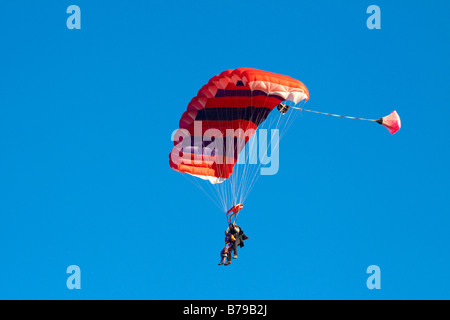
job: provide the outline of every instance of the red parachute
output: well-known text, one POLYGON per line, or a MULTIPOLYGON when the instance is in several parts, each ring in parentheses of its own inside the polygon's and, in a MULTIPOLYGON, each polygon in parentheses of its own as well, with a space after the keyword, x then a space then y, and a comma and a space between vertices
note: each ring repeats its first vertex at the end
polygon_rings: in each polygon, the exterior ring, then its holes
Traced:
POLYGON ((302 82, 286 76, 250 68, 240 68, 225 71, 209 80, 209 82, 200 89, 196 97, 191 100, 179 123, 180 128, 175 135, 175 146, 170 155, 170 165, 174 170, 208 180, 213 184, 222 182, 230 177, 239 155, 245 145, 254 134, 259 125, 266 120, 270 112, 284 101, 292 101, 296 104, 309 98, 308 90, 302 82))

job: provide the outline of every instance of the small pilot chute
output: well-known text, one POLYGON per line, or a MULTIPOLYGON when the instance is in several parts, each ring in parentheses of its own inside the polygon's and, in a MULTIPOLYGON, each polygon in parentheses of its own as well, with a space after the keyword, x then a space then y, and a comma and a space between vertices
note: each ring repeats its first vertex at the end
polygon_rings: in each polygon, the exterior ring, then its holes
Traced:
POLYGON ((397 112, 394 110, 391 114, 385 117, 376 120, 376 122, 382 125, 388 129, 391 134, 395 134, 401 127, 401 121, 399 116, 397 112))

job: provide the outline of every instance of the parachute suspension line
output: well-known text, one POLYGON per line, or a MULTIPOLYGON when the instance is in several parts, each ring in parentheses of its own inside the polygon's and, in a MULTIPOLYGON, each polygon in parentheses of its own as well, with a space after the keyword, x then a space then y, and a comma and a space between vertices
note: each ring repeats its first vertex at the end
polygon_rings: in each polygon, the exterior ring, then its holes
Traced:
MULTIPOLYGON (((246 195, 251 188, 251 187, 253 183, 254 177, 257 172, 257 168, 255 172, 255 170, 256 164, 251 164, 253 165, 247 164, 246 168, 249 172, 249 174, 246 174, 243 181, 241 190, 240 201, 242 203, 245 201, 246 195)), ((255 133, 255 137, 254 137, 251 142, 253 148, 254 147, 255 141, 258 140, 258 135, 263 127, 266 127, 262 123, 259 128, 255 133)), ((250 156, 250 149, 249 147, 249 151, 246 155, 247 160, 245 161, 248 161, 250 156)), ((267 100, 267 96, 266 99, 264 103, 264 107, 267 100)), ((257 119, 258 123, 261 119, 257 119)), ((250 148, 250 143, 249 146, 250 148)))
MULTIPOLYGON (((251 171, 252 174, 248 175, 248 178, 246 182, 246 188, 242 196, 241 202, 245 201, 256 182, 260 174, 259 172, 262 166, 263 162, 267 155, 267 151, 269 150, 272 141, 272 137, 268 138, 267 136, 265 137, 269 140, 264 155, 259 151, 261 147, 261 141, 259 140, 258 154, 259 158, 257 162, 253 167, 251 171)), ((272 119, 269 114, 269 119, 266 119, 265 123, 259 128, 257 132, 258 136, 254 138, 260 138, 260 133, 262 129, 274 128, 277 129, 279 128, 281 119, 280 115, 274 116, 272 114, 272 119), (275 119, 276 121, 276 125, 274 125, 275 119)))
MULTIPOLYGON (((242 197, 244 192, 248 189, 249 185, 248 184, 248 179, 252 171, 251 168, 252 165, 249 163, 251 151, 250 147, 250 143, 254 146, 254 142, 257 137, 258 128, 256 128, 252 138, 250 138, 248 142, 242 151, 244 152, 244 163, 241 162, 237 167, 243 166, 242 170, 240 177, 240 183, 238 187, 239 202, 242 203, 243 201, 242 197), (248 144, 248 149, 247 147, 248 144)), ((260 123, 261 118, 261 114, 255 114, 257 110, 253 108, 251 118, 253 118, 256 123, 260 123)), ((253 105, 254 94, 253 89, 250 95, 250 105, 253 105)), ((267 101, 267 95, 264 101, 263 106, 264 108, 267 101)), ((246 127, 246 131, 250 130, 249 129, 249 123, 246 127)), ((242 157, 242 152, 241 155, 242 157)))
MULTIPOLYGON (((227 189, 225 192, 228 198, 227 201, 227 206, 226 210, 228 210, 230 205, 236 204, 237 195, 236 192, 236 186, 238 182, 239 172, 239 166, 237 162, 233 169, 233 173, 231 175, 228 180, 223 183, 227 189)), ((234 143, 238 141, 238 139, 234 139, 234 134, 232 138, 226 138, 226 154, 225 161, 228 161, 228 157, 232 155, 227 153, 232 151, 234 156, 237 152, 237 145, 234 143), (229 148, 231 141, 233 138, 233 148, 231 151, 229 148)), ((233 128, 231 118, 226 117, 227 124, 227 128, 233 128)), ((234 100, 234 108, 238 108, 238 102, 234 100)))
MULTIPOLYGON (((198 181, 197 181, 198 179, 194 177, 187 175, 181 175, 184 177, 193 184, 197 186, 200 190, 208 196, 208 197, 214 204, 216 206, 221 210, 223 210, 223 208, 221 208, 217 201, 213 201, 215 200, 208 194, 210 193, 204 190, 204 189, 198 181)), ((221 200, 217 197, 216 195, 217 199, 221 200)), ((222 205, 223 206, 224 206, 223 202, 222 205)))
MULTIPOLYGON (((260 158, 258 163, 252 166, 251 174, 245 176, 246 179, 242 185, 246 186, 245 190, 242 191, 240 201, 242 203, 244 202, 250 193, 257 181, 260 175, 260 170, 262 166, 265 162, 264 160, 267 156, 268 150, 271 149, 272 150, 278 148, 279 143, 282 138, 294 121, 298 114, 296 112, 294 116, 292 116, 292 111, 286 118, 285 114, 290 106, 286 105, 284 110, 286 111, 278 113, 275 109, 270 113, 264 124, 261 125, 258 129, 258 133, 260 133, 262 129, 266 129, 271 128, 279 130, 279 135, 277 140, 270 133, 270 137, 265 137, 268 139, 268 143, 263 155, 260 151, 259 156, 260 158), (274 125, 275 121, 277 123, 274 125), (272 148, 273 144, 275 146, 272 148)), ((253 140, 248 143, 249 147, 256 140, 253 140)), ((300 101, 297 105, 300 105, 300 101)), ((260 148, 261 146, 261 140, 260 142, 260 148)), ((290 101, 285 101, 288 103, 290 101)))
MULTIPOLYGON (((298 114, 291 112, 286 116, 287 110, 292 106, 288 106, 285 108, 286 112, 282 112, 278 113, 275 109, 270 113, 275 112, 276 116, 271 119, 268 128, 274 128, 279 130, 279 134, 278 139, 274 139, 271 135, 268 140, 268 144, 264 154, 259 154, 262 159, 260 159, 256 167, 256 171, 251 176, 251 180, 245 194, 242 199, 242 203, 244 202, 252 190, 254 186, 258 180, 261 174, 259 172, 262 166, 263 162, 262 160, 266 157, 269 149, 273 150, 279 147, 279 144, 282 138, 286 133, 295 120, 298 114), (272 144, 275 146, 272 149, 272 144), (276 124, 274 125, 275 120, 276 120, 276 124)), ((303 100, 296 105, 301 106, 306 102, 303 100)), ((289 103, 289 101, 286 102, 289 103)))
MULTIPOLYGON (((233 196, 234 203, 230 203, 230 205, 234 205, 242 201, 243 194, 248 188, 248 182, 249 174, 251 173, 249 161, 251 153, 246 151, 248 149, 250 152, 250 144, 254 145, 254 137, 248 139, 248 143, 244 143, 243 147, 238 157, 237 163, 234 168, 235 168, 234 172, 230 178, 231 182, 231 187, 234 197, 233 196)), ((262 115, 259 112, 258 114, 256 109, 251 109, 252 113, 250 118, 254 119, 255 122, 259 124, 262 119, 262 115)), ((243 139, 239 139, 239 142, 245 141, 249 134, 249 129, 252 130, 254 128, 250 128, 250 124, 249 122, 243 131, 244 135, 243 139)), ((254 97, 253 92, 250 95, 250 106, 253 106, 253 99, 254 97)), ((235 147, 235 151, 237 154, 238 149, 236 144, 235 147)), ((265 106, 267 99, 267 95, 263 104, 265 106)), ((256 135, 257 129, 256 129, 253 135, 256 135)))
MULTIPOLYGON (((270 120, 270 116, 272 112, 270 112, 266 119, 263 121, 263 114, 257 114, 256 122, 262 124, 255 130, 254 137, 251 138, 247 144, 248 146, 248 152, 245 152, 245 164, 243 169, 244 171, 242 178, 241 184, 239 187, 239 202, 242 203, 244 202, 248 193, 251 189, 255 181, 255 177, 258 173, 258 165, 249 163, 251 152, 255 146, 258 147, 256 142, 258 139, 258 134, 261 132, 259 131, 267 126, 265 126, 270 120)), ((268 94, 264 99, 263 107, 267 107, 266 106, 269 96, 268 94)), ((253 99, 253 93, 250 98, 253 99)), ((253 111, 256 112, 256 110, 253 111)))
POLYGON ((328 115, 336 117, 340 117, 344 118, 361 120, 368 121, 376 122, 380 120, 372 119, 370 119, 355 117, 340 115, 328 113, 311 110, 306 109, 298 107, 293 107, 291 108, 296 109, 302 111, 319 114, 328 115))
MULTIPOLYGON (((183 175, 188 180, 199 188, 218 208, 226 213, 230 206, 240 203, 244 203, 260 176, 260 170, 268 154, 268 150, 277 148, 281 139, 293 123, 298 114, 293 112, 279 112, 274 109, 268 116, 266 120, 262 121, 263 114, 255 114, 256 110, 253 110, 254 119, 262 124, 255 131, 253 137, 249 139, 248 143, 245 143, 242 152, 244 152, 244 158, 238 157, 238 162, 233 173, 226 182, 214 184, 206 183, 207 187, 204 188, 198 178, 187 175, 183 175), (274 139, 269 131, 266 136, 267 142, 264 153, 260 152, 261 142, 258 143, 260 136, 260 129, 279 129, 279 135, 278 139, 274 139), (250 164, 250 156, 257 157, 255 164, 250 164), (252 148, 256 148, 257 155, 251 153, 252 148), (274 143, 274 148, 271 147, 274 143)), ((286 109, 292 108, 301 110, 305 109, 296 106, 300 106, 306 101, 302 100, 295 106, 290 106, 286 109)), ((231 119, 226 118, 227 127, 232 127, 231 119)), ((238 149, 238 145, 234 145, 235 153, 238 149)), ((265 106, 268 98, 267 96, 263 105, 265 106)), ((253 94, 251 98, 253 101, 253 94)), ((237 217, 235 215, 235 222, 237 217)))

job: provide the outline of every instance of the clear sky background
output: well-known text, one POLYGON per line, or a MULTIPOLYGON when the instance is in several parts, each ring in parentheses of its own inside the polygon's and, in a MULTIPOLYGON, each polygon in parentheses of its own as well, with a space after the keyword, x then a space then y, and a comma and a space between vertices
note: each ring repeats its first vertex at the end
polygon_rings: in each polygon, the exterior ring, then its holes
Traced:
POLYGON ((450 1, 102 1, 3 1, 0 10, 0 299, 450 299, 450 272, 449 93, 450 49, 450 1), (168 166, 168 155, 173 145, 170 137, 191 98, 208 79, 226 69, 250 67, 288 75, 302 81, 309 89, 311 97, 305 107, 321 111, 379 119, 396 109, 402 118, 402 129, 394 136, 377 124, 304 113, 292 126, 280 144, 280 169, 277 175, 261 177, 246 202, 239 221, 250 238, 230 267, 217 267, 226 222, 222 213, 197 187, 168 166), (381 31, 366 28, 367 6, 374 4, 381 8, 381 31), (68 30, 66 8, 74 3, 81 8, 81 30, 68 30), (381 270, 381 290, 368 290, 366 267, 377 264, 381 270), (69 290, 66 286, 68 265, 81 267, 81 290, 69 290))

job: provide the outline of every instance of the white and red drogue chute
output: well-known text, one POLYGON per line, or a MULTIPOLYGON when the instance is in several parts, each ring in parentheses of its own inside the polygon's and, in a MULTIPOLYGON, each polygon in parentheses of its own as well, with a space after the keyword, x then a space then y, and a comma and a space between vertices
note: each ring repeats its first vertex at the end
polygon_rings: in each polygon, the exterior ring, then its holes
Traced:
POLYGON ((388 129, 391 134, 394 134, 401 129, 401 121, 399 116, 397 112, 393 111, 391 114, 385 117, 376 120, 376 122, 382 125, 388 129))
POLYGON ((303 111, 320 114, 351 119, 363 120, 368 121, 376 122, 387 128, 390 133, 393 134, 400 130, 401 126, 401 121, 399 116, 397 112, 396 111, 390 112, 392 113, 387 116, 383 117, 379 119, 369 119, 356 117, 346 116, 328 113, 311 110, 300 108, 294 106, 292 108, 303 111))

